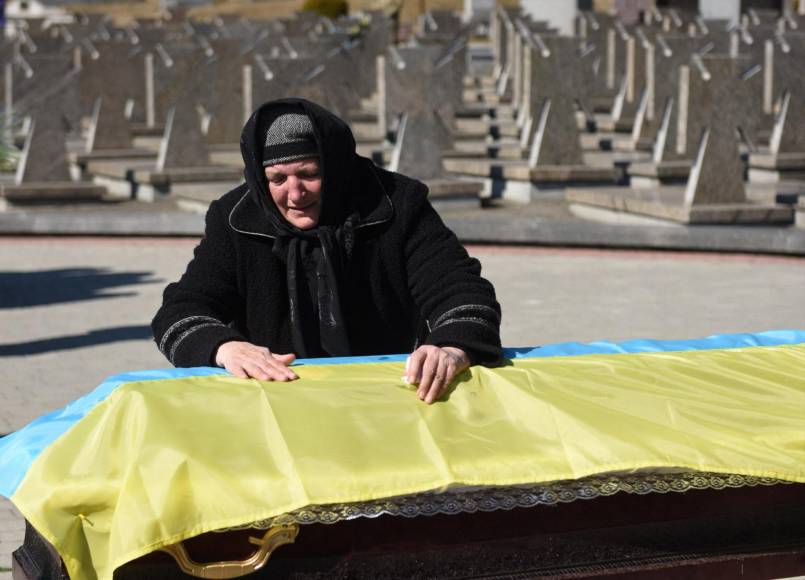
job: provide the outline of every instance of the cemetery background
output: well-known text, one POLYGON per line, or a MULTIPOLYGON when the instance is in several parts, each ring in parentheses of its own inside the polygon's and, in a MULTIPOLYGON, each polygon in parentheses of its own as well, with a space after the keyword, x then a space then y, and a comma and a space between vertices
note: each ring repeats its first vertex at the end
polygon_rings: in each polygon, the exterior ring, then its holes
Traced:
MULTIPOLYGON (((417 23, 415 37, 398 43, 390 18, 377 11, 334 21, 309 14, 264 23, 227 15, 208 21, 186 19, 179 11, 166 20, 135 20, 124 26, 96 14, 58 23, 29 20, 2 43, 5 148, 15 154, 0 170, 0 288, 0 358, 6 371, 0 394, 0 435, 90 390, 104 377, 127 369, 164 366, 147 326, 165 284, 180 274, 202 230, 206 204, 240 180, 239 131, 246 114, 264 100, 294 93, 321 102, 351 123, 361 152, 381 164, 427 181, 433 204, 465 243, 543 245, 472 247, 497 287, 504 310, 503 342, 512 346, 574 340, 695 337, 715 333, 805 327, 805 315, 799 306, 805 275, 805 159, 803 15, 749 11, 737 26, 674 10, 647 10, 643 21, 622 22, 603 13, 580 13, 571 37, 515 8, 498 8, 468 23, 449 12, 431 11, 417 23), (122 237, 19 237, 15 236, 75 234, 122 237), (558 249, 553 246, 626 249, 558 249)), ((22 541, 22 524, 8 504, 0 504, 0 569, 10 564, 10 552, 22 541)))

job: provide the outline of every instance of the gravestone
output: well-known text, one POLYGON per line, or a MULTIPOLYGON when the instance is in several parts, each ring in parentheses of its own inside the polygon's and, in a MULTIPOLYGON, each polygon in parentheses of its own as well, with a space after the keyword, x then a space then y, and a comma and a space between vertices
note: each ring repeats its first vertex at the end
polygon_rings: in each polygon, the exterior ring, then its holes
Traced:
POLYGON ((767 64, 772 70, 766 78, 774 83, 768 89, 773 101, 779 104, 779 108, 769 142, 768 152, 753 152, 749 159, 749 179, 754 182, 775 182, 797 180, 805 180, 805 65, 802 60, 805 55, 805 38, 787 35, 779 39, 780 43, 767 42, 770 52, 767 64))
POLYGON ((351 68, 349 59, 342 54, 343 48, 330 54, 326 60, 317 64, 303 75, 292 89, 296 95, 318 103, 330 110, 347 122, 351 120, 351 113, 360 106, 360 97, 350 79, 354 74, 351 68))
POLYGON ((65 129, 65 121, 61 112, 58 107, 38 107, 30 124, 29 132, 25 144, 15 175, 15 181, 17 185, 42 182, 67 182, 71 181, 66 145, 67 133, 65 129))
POLYGON ((748 203, 743 178, 743 164, 740 158, 736 130, 746 112, 746 99, 740 97, 742 80, 740 74, 742 61, 726 57, 693 57, 689 75, 692 116, 698 117, 693 123, 701 129, 694 142, 688 136, 688 150, 696 155, 685 187, 669 186, 643 189, 629 188, 590 190, 567 189, 565 196, 568 201, 641 214, 687 223, 791 223, 793 216, 792 208, 770 204, 748 203))
POLYGON ((134 169, 130 177, 133 192, 137 199, 144 201, 153 201, 165 195, 180 197, 189 203, 198 203, 205 206, 226 191, 235 187, 242 180, 242 168, 238 167, 215 165, 210 158, 210 153, 201 126, 201 118, 195 106, 180 105, 169 110, 166 117, 164 133, 155 166, 134 169))
POLYGON ((201 129, 201 122, 197 110, 190 106, 178 106, 170 109, 166 118, 164 134, 157 159, 156 170, 160 172, 177 168, 207 167, 211 164, 207 144, 201 129))
POLYGON ((461 33, 464 26, 458 14, 450 10, 430 10, 424 14, 420 15, 418 23, 418 36, 422 42, 434 42, 441 43, 448 42, 461 33))
POLYGON ((312 59, 300 58, 271 58, 261 54, 253 55, 251 66, 252 96, 253 108, 257 108, 260 104, 275 99, 293 96, 294 87, 301 82, 303 77, 316 66, 312 59))
POLYGON ((61 107, 61 100, 58 93, 52 92, 45 99, 38 102, 30 111, 32 117, 21 156, 18 162, 14 183, 0 185, 0 200, 15 203, 50 201, 75 201, 102 198, 105 193, 105 189, 92 184, 73 182, 71 178, 66 144, 67 136, 67 120, 61 107))
POLYGON ((539 195, 541 189, 557 188, 573 182, 590 183, 614 183, 620 170, 609 167, 590 167, 584 164, 574 106, 577 95, 583 91, 582 69, 579 65, 579 52, 581 41, 575 38, 552 35, 533 34, 529 32, 525 44, 524 60, 529 70, 530 83, 529 116, 523 127, 521 144, 529 150, 526 159, 507 160, 490 158, 469 158, 449 157, 443 162, 448 171, 480 177, 488 177, 505 184, 503 188, 512 190, 511 200, 530 201, 532 194, 539 195))
POLYGON ((211 43, 213 54, 202 70, 208 89, 202 93, 200 101, 210 116, 206 137, 209 144, 220 144, 235 145, 239 143, 242 126, 247 113, 244 109, 243 80, 242 70, 244 65, 251 61, 252 55, 243 53, 237 40, 219 40, 211 43))
POLYGON ((364 25, 358 38, 358 44, 350 52, 350 56, 355 64, 358 75, 356 90, 362 98, 370 98, 376 91, 377 68, 376 70, 377 56, 384 54, 391 41, 392 27, 391 21, 383 12, 374 11, 367 14, 368 22, 364 25))
POLYGON ((168 45, 157 44, 153 53, 154 71, 154 104, 156 123, 162 122, 166 117, 167 111, 180 103, 187 107, 190 103, 200 103, 202 95, 208 90, 204 83, 204 78, 197 74, 203 70, 210 58, 203 49, 194 44, 184 43, 168 45))
MULTIPOLYGON (((645 74, 646 82, 643 97, 642 109, 636 119, 632 136, 633 144, 638 145, 643 140, 654 142, 661 125, 666 104, 675 102, 679 89, 679 67, 688 63, 692 55, 701 44, 701 40, 686 36, 669 36, 657 34, 651 46, 646 49, 645 74)), ((668 123, 669 133, 667 140, 675 143, 675 123, 668 123)), ((676 120, 675 109, 672 104, 670 115, 672 120, 676 120)))
POLYGON ((436 79, 434 69, 442 49, 436 45, 430 46, 404 47, 389 47, 384 59, 385 63, 382 70, 381 113, 387 131, 395 131, 400 114, 422 110, 435 110, 440 103, 434 96, 437 89, 436 79))
POLYGON ((82 105, 85 111, 91 111, 94 118, 98 107, 94 144, 90 150, 109 149, 130 149, 132 144, 126 113, 127 106, 136 106, 142 115, 145 106, 144 79, 144 57, 139 47, 128 42, 111 42, 92 45, 84 50, 94 50, 97 54, 88 53, 82 59, 80 82, 82 105), (98 105, 99 99, 103 102, 98 105))
POLYGON ((86 146, 86 153, 95 153, 107 150, 127 150, 132 148, 132 141, 128 122, 125 117, 123 108, 125 103, 119 99, 98 97, 93 108, 86 146))
POLYGON ((402 114, 397 133, 394 151, 389 169, 425 181, 436 178, 443 177, 445 172, 442 166, 442 151, 452 148, 453 142, 451 131, 438 112, 434 110, 418 110, 402 114))
POLYGON ((53 94, 59 94, 62 101, 60 109, 64 118, 68 124, 68 132, 77 133, 80 128, 80 120, 82 115, 78 87, 78 74, 73 67, 72 55, 47 56, 42 54, 34 56, 20 57, 14 60, 14 73, 12 79, 12 89, 10 93, 13 111, 17 115, 25 115, 30 113, 42 103, 49 100, 53 94))

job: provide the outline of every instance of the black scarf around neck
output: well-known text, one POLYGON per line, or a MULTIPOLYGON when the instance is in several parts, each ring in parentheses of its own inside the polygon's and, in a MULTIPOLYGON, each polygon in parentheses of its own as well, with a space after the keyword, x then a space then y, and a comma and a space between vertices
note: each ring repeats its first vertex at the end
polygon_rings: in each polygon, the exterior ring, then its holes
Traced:
POLYGON ((296 228, 281 228, 273 247, 273 254, 286 264, 287 285, 292 338, 296 356, 302 358, 321 356, 349 356, 351 352, 339 291, 347 263, 350 258, 353 236, 353 224, 357 216, 352 216, 340 227, 322 225, 310 230, 300 230, 296 228), (312 320, 317 315, 319 321, 312 320), (305 308, 309 304, 314 308, 305 308), (305 295, 305 288, 310 296, 305 295))

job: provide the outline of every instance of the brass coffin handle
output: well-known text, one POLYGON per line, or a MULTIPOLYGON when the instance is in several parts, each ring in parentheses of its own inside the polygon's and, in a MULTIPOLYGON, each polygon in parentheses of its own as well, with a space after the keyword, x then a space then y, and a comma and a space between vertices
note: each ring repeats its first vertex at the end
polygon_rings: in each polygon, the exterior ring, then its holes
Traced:
POLYGON ((195 561, 191 558, 182 542, 165 547, 160 549, 173 557, 182 571, 197 578, 210 579, 228 579, 237 578, 261 569, 266 564, 274 550, 280 546, 294 542, 299 532, 299 526, 295 524, 288 524, 270 528, 261 538, 249 537, 249 542, 259 547, 249 558, 238 561, 222 561, 203 564, 195 561))

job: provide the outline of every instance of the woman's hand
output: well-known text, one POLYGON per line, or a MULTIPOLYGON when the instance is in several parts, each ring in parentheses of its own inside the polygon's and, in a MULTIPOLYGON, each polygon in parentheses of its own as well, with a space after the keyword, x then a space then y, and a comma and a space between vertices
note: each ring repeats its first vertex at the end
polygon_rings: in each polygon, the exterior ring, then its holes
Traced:
POLYGON ((271 352, 266 348, 242 341, 230 341, 219 346, 216 354, 215 361, 217 365, 223 367, 237 377, 242 378, 254 378, 259 380, 278 381, 290 381, 299 378, 288 366, 295 360, 295 354, 276 354, 271 352))
POLYGON ((420 399, 430 404, 439 398, 458 374, 470 366, 470 359, 462 349, 455 347, 441 347, 429 345, 423 345, 413 352, 409 358, 406 370, 405 380, 410 384, 418 384, 417 395, 420 399))

